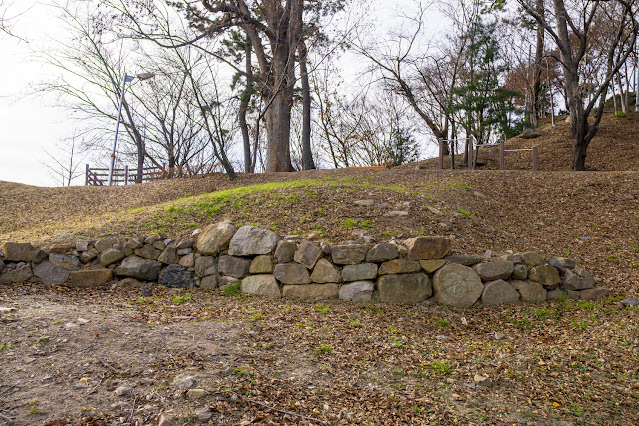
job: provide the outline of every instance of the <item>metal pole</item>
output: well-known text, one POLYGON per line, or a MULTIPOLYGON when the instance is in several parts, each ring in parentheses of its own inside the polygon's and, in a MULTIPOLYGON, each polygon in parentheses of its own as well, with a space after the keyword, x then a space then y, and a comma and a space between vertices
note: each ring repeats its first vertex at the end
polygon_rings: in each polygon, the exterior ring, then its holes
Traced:
POLYGON ((500 144, 500 170, 503 171, 505 167, 505 141, 502 140, 500 144))
POLYGON ((85 186, 88 186, 89 184, 89 178, 90 168, 89 164, 86 164, 85 179, 85 186))
POLYGON ((126 185, 128 184, 129 176, 129 170, 128 165, 125 165, 124 176, 124 185, 126 185))
POLYGON ((109 175, 109 186, 111 186, 113 181, 113 175, 116 155, 117 143, 120 122, 121 116, 121 112, 123 103, 125 87, 127 79, 127 76, 125 72, 123 79, 120 101, 119 105, 115 136, 113 150, 111 157, 111 163, 109 175))
POLYGON ((473 152, 473 138, 472 136, 468 138, 468 170, 472 170, 474 169, 473 152))
POLYGON ((443 168, 443 140, 442 138, 438 138, 439 146, 439 153, 438 164, 439 170, 442 170, 443 168))
POLYGON ((538 153, 537 146, 533 146, 532 150, 533 154, 533 171, 537 171, 538 164, 537 163, 538 159, 537 155, 538 153))

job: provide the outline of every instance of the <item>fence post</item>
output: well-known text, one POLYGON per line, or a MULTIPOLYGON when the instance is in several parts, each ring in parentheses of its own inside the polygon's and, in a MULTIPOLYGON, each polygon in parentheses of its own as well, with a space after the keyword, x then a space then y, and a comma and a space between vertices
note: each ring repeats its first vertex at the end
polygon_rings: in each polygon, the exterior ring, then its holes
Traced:
POLYGON ((128 184, 129 174, 129 170, 128 165, 125 165, 124 174, 124 185, 126 185, 128 184))
POLYGON ((537 146, 533 146, 532 150, 533 156, 533 171, 537 171, 538 165, 538 151, 537 146))
POLYGON ((468 170, 472 170, 474 169, 473 152, 474 148, 473 147, 473 141, 472 137, 468 138, 467 137, 468 155, 468 170))
POLYGON ((438 138, 439 147, 439 151, 438 166, 439 170, 442 170, 443 168, 443 138, 438 138))
POLYGON ((85 179, 85 186, 88 186, 89 184, 89 178, 90 168, 89 164, 86 164, 85 179))
POLYGON ((505 141, 502 140, 500 144, 500 170, 503 171, 505 167, 505 141))

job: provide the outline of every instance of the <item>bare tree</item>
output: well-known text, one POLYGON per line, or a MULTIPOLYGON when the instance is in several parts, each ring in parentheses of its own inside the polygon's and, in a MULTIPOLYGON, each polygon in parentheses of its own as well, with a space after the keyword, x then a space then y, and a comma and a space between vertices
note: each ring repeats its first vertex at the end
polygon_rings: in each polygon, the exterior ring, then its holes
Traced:
POLYGON ((571 120, 571 135, 575 140, 572 164, 572 169, 576 171, 585 170, 586 153, 588 146, 596 134, 602 117, 607 93, 611 82, 633 51, 639 28, 637 20, 638 4, 637 0, 595 1, 577 1, 567 4, 562 0, 552 0, 552 9, 545 9, 545 15, 540 14, 531 2, 526 0, 517 1, 543 28, 558 48, 558 59, 563 67, 567 99, 571 120), (601 41, 600 51, 605 62, 605 67, 601 74, 596 88, 592 87, 592 93, 585 100, 583 94, 583 83, 581 73, 588 61, 587 53, 589 40, 594 34, 596 19, 600 13, 615 27, 611 38, 601 41), (594 124, 588 124, 588 118, 595 109, 594 124))

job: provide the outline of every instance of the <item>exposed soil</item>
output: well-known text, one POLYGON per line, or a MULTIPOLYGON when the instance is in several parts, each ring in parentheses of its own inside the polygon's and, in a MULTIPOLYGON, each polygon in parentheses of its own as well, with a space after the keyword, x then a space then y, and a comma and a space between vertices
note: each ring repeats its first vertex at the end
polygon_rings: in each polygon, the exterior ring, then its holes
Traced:
POLYGON ((351 240, 360 228, 381 240, 412 235, 454 235, 454 251, 466 254, 512 250, 573 257, 612 292, 612 297, 598 302, 558 301, 535 305, 457 311, 436 306, 363 305, 334 301, 315 303, 226 296, 213 292, 178 293, 156 287, 152 297, 142 297, 141 290, 89 291, 31 284, 0 286, 0 306, 18 309, 0 316, 0 424, 156 424, 161 413, 172 419, 172 424, 194 424, 196 408, 210 407, 212 424, 321 424, 450 424, 633 424, 639 404, 639 308, 620 308, 616 302, 639 291, 639 148, 635 142, 639 129, 639 115, 629 120, 607 117, 589 151, 588 172, 569 173, 571 153, 566 124, 542 128, 543 137, 530 141, 510 140, 509 147, 540 145, 540 172, 532 173, 528 153, 508 155, 506 172, 498 172, 498 153, 479 171, 436 171, 436 159, 387 170, 324 170, 286 174, 242 175, 233 183, 221 175, 163 181, 125 187, 40 188, 0 181, 0 240, 50 243, 70 236, 93 239, 109 235, 128 236, 165 232, 182 239, 195 229, 227 217, 239 225, 251 223, 276 230, 281 235, 316 236, 327 241, 351 240), (172 383, 178 374, 191 374, 208 396, 191 400, 172 383), (489 387, 474 382, 475 374, 490 378, 489 387), (114 390, 125 385, 132 392, 119 397, 114 390), (357 200, 373 200, 373 206, 357 205, 357 200), (495 340, 495 332, 506 334, 504 340, 495 340))
POLYGON ((22 425, 43 424, 156 424, 162 412, 176 424, 195 424, 195 409, 210 408, 210 424, 322 424, 286 412, 313 418, 331 424, 632 424, 635 418, 639 392, 637 308, 619 308, 611 299, 600 302, 565 301, 534 305, 457 311, 429 305, 409 307, 376 304, 362 305, 335 301, 315 303, 224 296, 206 292, 178 293, 156 288, 154 296, 142 298, 139 291, 120 292, 72 290, 37 286, 3 287, 0 304, 17 307, 17 312, 4 317, 17 320, 0 324, 0 338, 3 344, 0 366, 0 422, 22 425), (172 381, 182 373, 198 379, 192 387, 208 391, 206 396, 193 400, 172 381), (120 387, 130 388, 130 392, 118 396, 120 387), (506 335, 498 341, 495 333, 506 335))

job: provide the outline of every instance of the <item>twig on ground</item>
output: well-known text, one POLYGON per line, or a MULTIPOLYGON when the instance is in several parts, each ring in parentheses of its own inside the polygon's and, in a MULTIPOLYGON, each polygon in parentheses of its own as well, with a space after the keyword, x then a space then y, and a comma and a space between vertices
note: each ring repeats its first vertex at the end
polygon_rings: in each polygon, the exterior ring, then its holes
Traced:
POLYGON ((243 396, 235 392, 229 391, 217 391, 212 393, 212 395, 229 394, 235 395, 239 398, 242 398, 251 403, 262 407, 282 414, 294 416, 318 423, 323 425, 328 426, 328 423, 319 419, 309 417, 296 413, 278 409, 259 402, 243 396))
POLYGON ((87 396, 96 392, 97 388, 102 384, 102 380, 100 380, 99 383, 86 394, 87 396))
POLYGON ((13 425, 13 420, 10 418, 6 416, 1 413, 0 414, 0 420, 1 420, 6 423, 5 424, 9 425, 13 425))
POLYGON ((99 357, 96 356, 96 358, 103 366, 116 373, 116 374, 120 374, 121 372, 121 371, 107 363, 99 357))

